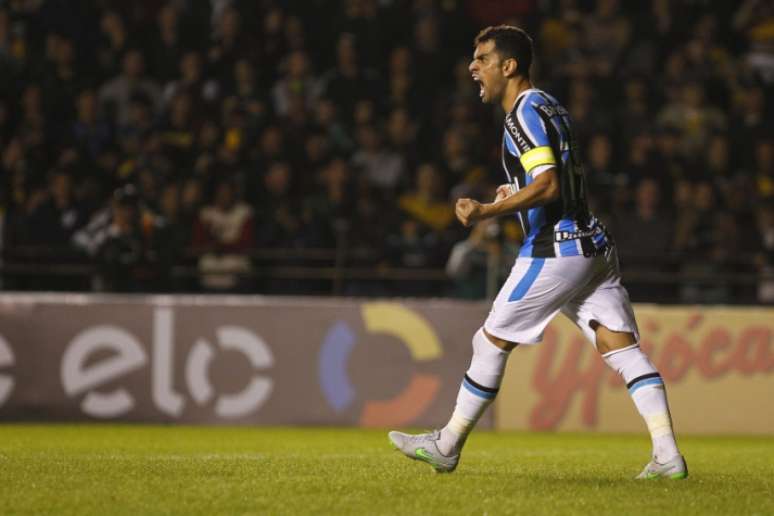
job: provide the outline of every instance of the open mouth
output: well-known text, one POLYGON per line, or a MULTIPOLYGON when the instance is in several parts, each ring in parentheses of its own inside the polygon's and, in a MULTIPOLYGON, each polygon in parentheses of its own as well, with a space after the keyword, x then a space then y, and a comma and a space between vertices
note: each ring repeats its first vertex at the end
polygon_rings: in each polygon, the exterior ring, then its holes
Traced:
POLYGON ((485 89, 483 81, 477 75, 473 75, 472 77, 474 81, 478 84, 480 89, 479 94, 480 98, 484 98, 485 89))

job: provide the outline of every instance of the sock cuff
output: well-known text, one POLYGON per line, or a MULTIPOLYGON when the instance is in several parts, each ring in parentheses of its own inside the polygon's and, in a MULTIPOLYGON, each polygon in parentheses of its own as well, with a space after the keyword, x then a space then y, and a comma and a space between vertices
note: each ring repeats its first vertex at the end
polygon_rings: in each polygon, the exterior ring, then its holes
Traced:
POLYGON ((652 383, 658 381, 662 383, 659 375, 655 367, 638 345, 632 345, 618 350, 614 350, 614 352, 603 355, 603 359, 611 368, 619 373, 627 384, 631 392, 637 386, 628 384, 641 378, 652 383))
POLYGON ((616 349, 603 354, 601 356, 605 359, 609 358, 618 353, 623 352, 634 349, 639 347, 639 343, 634 343, 634 344, 621 348, 616 349))

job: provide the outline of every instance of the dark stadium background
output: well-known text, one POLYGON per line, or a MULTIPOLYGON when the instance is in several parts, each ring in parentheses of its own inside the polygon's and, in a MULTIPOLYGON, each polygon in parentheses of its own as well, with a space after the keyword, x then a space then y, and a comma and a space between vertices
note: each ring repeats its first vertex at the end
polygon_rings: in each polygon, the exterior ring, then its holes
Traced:
POLYGON ((609 225, 619 243, 625 278, 635 302, 772 303, 774 292, 774 6, 765 1, 402 0, 293 1, 155 0, 9 0, 0 2, 0 207, 3 289, 144 292, 226 292, 379 296, 448 296, 468 298, 490 297, 513 260, 514 222, 506 220, 467 231, 453 219, 453 200, 463 195, 487 200, 503 176, 499 160, 502 112, 479 103, 477 89, 467 71, 473 36, 487 24, 511 22, 529 30, 537 48, 536 85, 555 94, 570 110, 582 147, 594 210, 609 225))

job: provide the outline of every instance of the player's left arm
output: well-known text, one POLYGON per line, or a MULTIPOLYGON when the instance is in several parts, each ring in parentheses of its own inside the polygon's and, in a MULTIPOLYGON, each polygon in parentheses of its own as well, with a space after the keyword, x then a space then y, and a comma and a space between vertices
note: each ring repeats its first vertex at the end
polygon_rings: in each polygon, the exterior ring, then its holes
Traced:
POLYGON ((476 221, 498 216, 517 213, 522 210, 544 205, 556 200, 560 195, 560 186, 556 170, 553 166, 536 176, 531 183, 514 194, 497 199, 491 203, 481 203, 472 199, 462 198, 457 201, 455 209, 457 217, 463 225, 469 226, 476 221))

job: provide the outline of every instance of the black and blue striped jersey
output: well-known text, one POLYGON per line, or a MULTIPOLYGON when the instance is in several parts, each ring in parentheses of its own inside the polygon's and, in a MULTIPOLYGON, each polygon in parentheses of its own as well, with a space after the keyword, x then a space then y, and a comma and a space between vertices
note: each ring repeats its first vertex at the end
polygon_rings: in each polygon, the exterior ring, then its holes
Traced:
POLYGON ((533 88, 522 92, 518 97, 512 110, 505 116, 502 156, 502 164, 509 182, 516 191, 530 184, 536 176, 551 168, 555 168, 561 186, 559 198, 548 204, 521 211, 518 215, 525 237, 519 256, 536 257, 592 256, 612 245, 612 240, 605 227, 590 213, 587 203, 584 173, 571 127, 571 121, 567 110, 552 96, 541 90, 533 88))

